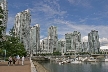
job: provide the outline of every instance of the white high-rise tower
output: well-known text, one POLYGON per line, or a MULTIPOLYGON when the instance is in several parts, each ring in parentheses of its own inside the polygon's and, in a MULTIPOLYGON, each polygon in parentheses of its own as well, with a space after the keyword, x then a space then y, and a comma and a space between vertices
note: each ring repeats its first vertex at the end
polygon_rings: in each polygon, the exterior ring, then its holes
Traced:
POLYGON ((88 38, 89 48, 89 52, 92 53, 98 53, 100 48, 100 44, 99 39, 98 31, 94 30, 90 30, 92 31, 88 34, 88 38))
POLYGON ((5 0, 0 0, 0 5, 3 10, 3 17, 5 18, 1 19, 2 23, 2 26, 6 27, 5 28, 5 30, 3 32, 3 36, 7 35, 6 34, 6 31, 8 18, 8 14, 7 5, 7 1, 5 0))
POLYGON ((26 50, 30 49, 29 48, 29 42, 30 32, 30 28, 31 18, 30 11, 28 9, 19 13, 17 13, 16 17, 15 15, 15 20, 14 31, 16 36, 19 37, 21 43, 22 42, 23 43, 26 50))
POLYGON ((32 28, 31 26, 30 33, 30 50, 32 54, 36 54, 41 52, 40 45, 40 28, 39 24, 34 25, 32 28))
POLYGON ((57 32, 57 27, 53 26, 51 26, 50 28, 49 26, 48 33, 48 49, 49 53, 52 53, 57 50, 57 43, 58 39, 57 32))

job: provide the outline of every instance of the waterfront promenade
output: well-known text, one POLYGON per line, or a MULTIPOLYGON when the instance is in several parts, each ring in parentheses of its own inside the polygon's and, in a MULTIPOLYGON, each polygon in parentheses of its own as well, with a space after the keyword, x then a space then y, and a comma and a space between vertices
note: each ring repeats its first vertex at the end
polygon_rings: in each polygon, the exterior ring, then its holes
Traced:
POLYGON ((18 66, 17 61, 15 65, 12 65, 8 66, 8 61, 3 62, 5 61, 0 62, 0 72, 51 72, 49 71, 44 67, 42 65, 35 61, 32 61, 31 58, 29 60, 25 60, 24 63, 24 65, 21 64, 21 60, 19 65, 18 66))
POLYGON ((31 64, 29 60, 28 60, 24 62, 24 65, 21 65, 21 60, 19 66, 16 61, 16 65, 13 66, 13 65, 8 66, 7 62, 8 63, 7 61, 3 62, 0 62, 0 72, 32 72, 31 69, 31 64))

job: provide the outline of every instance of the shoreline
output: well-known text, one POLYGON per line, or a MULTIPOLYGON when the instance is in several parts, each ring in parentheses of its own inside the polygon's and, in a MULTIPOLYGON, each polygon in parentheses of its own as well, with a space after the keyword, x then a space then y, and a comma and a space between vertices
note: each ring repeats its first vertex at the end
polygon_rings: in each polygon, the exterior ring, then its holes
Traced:
POLYGON ((33 63, 37 71, 38 72, 51 72, 47 69, 42 65, 36 61, 33 61, 33 63))

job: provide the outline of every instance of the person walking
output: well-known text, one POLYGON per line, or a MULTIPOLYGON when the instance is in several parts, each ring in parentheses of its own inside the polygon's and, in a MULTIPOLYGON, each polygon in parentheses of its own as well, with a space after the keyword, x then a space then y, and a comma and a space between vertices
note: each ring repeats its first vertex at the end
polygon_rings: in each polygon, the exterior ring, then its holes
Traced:
POLYGON ((24 65, 24 56, 22 56, 22 65, 24 65))
POLYGON ((12 59, 11 55, 8 60, 8 66, 11 65, 12 59))
POLYGON ((18 64, 19 64, 20 58, 19 54, 17 57, 18 64))
POLYGON ((15 65, 16 59, 14 56, 12 59, 13 65, 15 65))

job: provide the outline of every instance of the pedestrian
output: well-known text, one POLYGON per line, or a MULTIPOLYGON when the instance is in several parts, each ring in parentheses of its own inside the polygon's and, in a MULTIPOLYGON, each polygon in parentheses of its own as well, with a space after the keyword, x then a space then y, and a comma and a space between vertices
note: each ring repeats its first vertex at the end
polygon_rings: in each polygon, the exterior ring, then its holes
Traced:
POLYGON ((8 59, 8 66, 11 65, 12 59, 11 55, 8 59))
POLYGON ((22 56, 22 65, 24 65, 24 56, 22 56))
POLYGON ((20 58, 19 54, 17 57, 18 64, 19 64, 20 58))
POLYGON ((16 60, 15 55, 12 59, 13 65, 15 65, 16 60))

